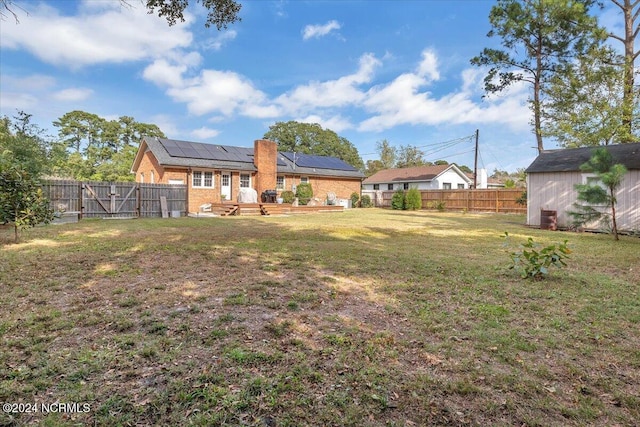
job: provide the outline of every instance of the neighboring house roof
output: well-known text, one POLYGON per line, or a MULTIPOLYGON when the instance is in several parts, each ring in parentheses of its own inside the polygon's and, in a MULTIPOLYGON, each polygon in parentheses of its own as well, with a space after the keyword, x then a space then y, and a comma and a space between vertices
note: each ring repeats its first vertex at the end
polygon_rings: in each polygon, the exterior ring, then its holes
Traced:
POLYGON ((419 166, 415 167, 387 169, 379 171, 364 180, 362 184, 379 184, 399 182, 420 182, 431 181, 446 172, 447 170, 452 169, 468 182, 472 181, 454 164, 448 165, 419 166))
MULTIPOLYGON (((147 149, 151 151, 160 165, 178 167, 193 167, 234 170, 257 172, 254 163, 254 148, 211 144, 151 137, 144 137, 142 141, 132 167, 132 172, 136 171, 147 149)), ((285 173, 318 176, 333 176, 361 178, 365 176, 360 171, 338 158, 325 156, 304 155, 289 153, 278 153, 277 160, 277 168, 279 173, 285 173)))
MULTIPOLYGON (((547 150, 542 152, 524 172, 528 173, 553 172, 567 172, 580 171, 580 166, 589 160, 595 147, 580 147, 582 148, 551 150, 547 150)), ((614 145, 604 146, 611 154, 615 163, 623 164, 628 169, 640 169, 640 143, 630 143, 614 145)))

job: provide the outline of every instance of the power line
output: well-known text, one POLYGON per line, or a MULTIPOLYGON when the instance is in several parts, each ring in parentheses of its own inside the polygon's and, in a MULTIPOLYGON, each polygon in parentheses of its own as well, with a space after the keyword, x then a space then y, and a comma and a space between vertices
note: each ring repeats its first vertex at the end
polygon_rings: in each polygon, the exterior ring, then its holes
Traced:
MULTIPOLYGON (((468 141, 475 137, 475 134, 450 140, 433 143, 417 146, 412 146, 417 148, 438 147, 435 151, 429 153, 425 153, 425 156, 438 152, 456 145, 460 143, 468 141), (438 146, 443 146, 439 148, 438 146)), ((365 153, 360 156, 365 156, 379 154, 377 151, 373 153, 365 153)), ((399 147, 395 146, 394 149, 399 147)))

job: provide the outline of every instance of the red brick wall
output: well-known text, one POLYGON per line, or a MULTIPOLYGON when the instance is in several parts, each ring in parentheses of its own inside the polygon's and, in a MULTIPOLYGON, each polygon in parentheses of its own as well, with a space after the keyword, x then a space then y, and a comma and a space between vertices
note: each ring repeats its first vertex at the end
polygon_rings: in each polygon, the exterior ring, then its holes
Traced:
MULTIPOLYGON (((342 199, 349 199, 351 194, 354 192, 360 193, 361 185, 360 179, 351 179, 335 177, 319 177, 309 176, 308 178, 313 190, 314 198, 317 198, 323 201, 327 199, 327 193, 331 192, 336 194, 336 197, 342 199)), ((291 190, 292 186, 300 184, 300 176, 293 176, 287 175, 285 178, 285 190, 291 190)))
POLYGON ((258 171, 255 176, 255 182, 253 186, 256 190, 259 198, 264 190, 273 190, 276 188, 277 166, 277 145, 275 142, 267 140, 256 140, 254 143, 254 163, 258 171))

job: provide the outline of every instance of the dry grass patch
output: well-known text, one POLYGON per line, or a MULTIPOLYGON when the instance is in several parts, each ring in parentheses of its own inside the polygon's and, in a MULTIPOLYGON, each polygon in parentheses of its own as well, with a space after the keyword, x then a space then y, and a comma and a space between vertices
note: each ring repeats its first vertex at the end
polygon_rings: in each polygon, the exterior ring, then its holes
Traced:
POLYGON ((640 319, 640 239, 627 237, 616 243, 607 236, 545 232, 524 228, 520 216, 474 215, 392 211, 371 209, 332 214, 287 217, 112 221, 88 221, 27 231, 20 245, 9 244, 5 235, 0 256, 0 335, 4 351, 0 355, 0 402, 88 402, 92 409, 85 414, 2 414, 0 425, 250 425, 255 426, 362 425, 633 425, 639 417, 640 319), (544 244, 568 238, 574 252, 567 268, 555 272, 545 281, 523 281, 512 271, 500 237, 506 230, 516 242, 530 236, 544 244))

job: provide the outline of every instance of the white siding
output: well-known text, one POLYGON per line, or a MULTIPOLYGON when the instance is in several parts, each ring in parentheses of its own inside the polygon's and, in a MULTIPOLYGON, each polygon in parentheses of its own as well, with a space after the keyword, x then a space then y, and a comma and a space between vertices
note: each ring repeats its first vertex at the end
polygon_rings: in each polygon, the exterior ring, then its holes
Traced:
MULTIPOLYGON (((432 190, 443 189, 443 183, 451 183, 451 189, 458 189, 458 184, 464 184, 466 190, 469 188, 468 183, 457 173, 453 170, 449 169, 435 179, 427 181, 405 181, 409 184, 409 188, 416 188, 420 190, 432 190)), ((390 191, 387 186, 391 183, 379 183, 379 191, 390 191)), ((394 190, 403 189, 403 185, 405 182, 394 181, 394 190)), ((373 184, 363 184, 362 189, 366 191, 374 191, 373 184)))
POLYGON ((432 182, 432 187, 429 189, 443 189, 443 183, 451 183, 451 189, 458 189, 458 184, 464 184, 464 189, 468 188, 467 182, 457 173, 450 169, 437 177, 437 179, 432 182))
MULTIPOLYGON (((529 226, 540 226, 540 210, 556 210, 558 214, 558 227, 568 227, 573 220, 567 212, 573 210, 573 205, 577 200, 577 192, 574 185, 583 183, 581 172, 556 172, 554 173, 532 173, 528 175, 527 184, 528 193, 527 222, 529 226)), ((622 185, 617 194, 617 222, 619 230, 640 230, 640 170, 631 170, 626 174, 622 185)))

